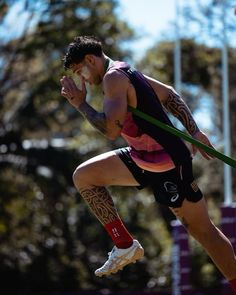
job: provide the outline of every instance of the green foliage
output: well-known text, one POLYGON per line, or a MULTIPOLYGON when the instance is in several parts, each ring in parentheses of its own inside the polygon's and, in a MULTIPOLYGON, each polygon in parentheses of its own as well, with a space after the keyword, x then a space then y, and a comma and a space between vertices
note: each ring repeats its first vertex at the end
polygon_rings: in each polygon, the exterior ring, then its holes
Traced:
MULTIPOLYGON (((20 290, 34 292, 107 289, 112 290, 126 290, 159 289, 158 274, 163 274, 165 287, 170 285, 169 273, 170 255, 170 236, 163 223, 156 223, 157 211, 147 191, 134 198, 135 190, 113 189, 113 194, 121 196, 115 199, 128 228, 139 238, 146 248, 146 259, 137 266, 131 266, 116 276, 102 281, 94 276, 93 271, 103 263, 112 244, 102 227, 89 211, 86 205, 74 188, 72 181, 72 174, 77 165, 88 158, 123 144, 123 140, 110 143, 93 129, 60 95, 60 79, 64 72, 62 59, 68 44, 77 34, 97 35, 105 44, 104 51, 115 59, 121 59, 129 56, 129 52, 122 50, 122 43, 132 39, 134 34, 127 24, 116 17, 117 1, 82 0, 78 1, 41 1, 21 1, 22 6, 18 15, 19 19, 22 13, 26 13, 27 19, 22 33, 19 37, 2 39, 0 52, 3 69, 0 76, 1 87, 0 94, 0 115, 1 119, 0 134, 0 252, 1 264, 0 268, 1 292, 20 290)), ((101 89, 90 89, 89 101, 97 108, 101 108, 101 89)), ((2 27, 4 29, 4 19, 18 1, 5 1, 5 5, 1 5, 2 27)))
MULTIPOLYGON (((139 238, 145 249, 145 258, 136 265, 129 266, 120 273, 110 278, 99 279, 94 276, 93 271, 103 263, 112 244, 102 227, 92 215, 84 202, 74 188, 71 177, 74 170, 79 163, 93 156, 124 144, 122 140, 108 142, 89 125, 60 95, 60 79, 64 72, 62 59, 68 44, 77 35, 96 35, 104 42, 104 51, 114 59, 122 59, 130 56, 130 52, 122 50, 122 43, 133 40, 134 33, 127 24, 119 19, 116 14, 118 1, 85 0, 73 1, 20 1, 5 1, 0 3, 0 27, 4 29, 4 20, 17 2, 22 4, 18 17, 24 12, 28 16, 25 24, 16 22, 13 27, 22 24, 23 32, 19 37, 10 38, 10 32, 6 31, 5 38, 1 38, 0 109, 0 264, 1 292, 13 291, 40 292, 96 290, 108 291, 129 290, 158 291, 171 288, 171 256, 170 221, 174 217, 164 207, 157 207, 149 190, 139 192, 130 188, 111 188, 119 211, 127 226, 135 237, 139 238)), ((208 92, 212 91, 218 101, 220 98, 220 78, 219 74, 220 54, 218 49, 197 44, 192 40, 185 39, 183 43, 183 62, 184 83, 198 86, 208 92)), ((137 67, 166 83, 173 83, 173 42, 162 42, 148 52, 146 56, 137 67)), ((193 258, 195 285, 214 284, 217 275, 208 265, 205 257, 195 249, 193 258), (203 261, 203 272, 208 274, 207 281, 203 283, 197 275, 199 256, 203 261)), ((102 102, 99 88, 89 89, 89 102, 97 108, 101 108, 102 102)), ((230 71, 231 83, 234 83, 233 68, 234 52, 230 50, 230 71)), ((219 189, 214 183, 221 183, 218 178, 210 178, 215 180, 211 187, 215 195, 219 196, 219 189)), ((195 168, 198 176, 208 167, 201 164, 195 168)), ((223 167, 213 164, 211 175, 223 167)), ((190 95, 187 95, 188 102, 195 107, 190 95)), ((205 187, 210 184, 205 180, 205 187)))

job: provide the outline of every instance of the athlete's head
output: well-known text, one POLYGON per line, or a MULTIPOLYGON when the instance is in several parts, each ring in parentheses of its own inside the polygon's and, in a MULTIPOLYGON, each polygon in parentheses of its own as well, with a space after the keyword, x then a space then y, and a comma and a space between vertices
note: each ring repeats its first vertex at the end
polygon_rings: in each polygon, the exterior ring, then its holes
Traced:
POLYGON ((69 70, 72 65, 73 64, 77 64, 82 62, 87 54, 91 54, 96 56, 101 57, 103 53, 102 46, 101 42, 95 37, 93 36, 78 36, 74 38, 73 42, 70 43, 68 47, 67 52, 64 58, 64 67, 69 70))
POLYGON ((77 36, 69 45, 65 56, 64 57, 64 67, 71 70, 75 73, 81 76, 88 82, 94 84, 98 84, 101 82, 101 78, 99 74, 99 64, 98 60, 102 58, 103 56, 102 44, 96 37, 92 36, 77 36))

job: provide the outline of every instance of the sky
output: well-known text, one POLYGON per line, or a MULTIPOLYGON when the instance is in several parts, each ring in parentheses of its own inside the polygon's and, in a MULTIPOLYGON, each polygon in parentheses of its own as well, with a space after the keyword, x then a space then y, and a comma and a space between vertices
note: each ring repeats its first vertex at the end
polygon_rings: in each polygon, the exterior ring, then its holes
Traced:
POLYGON ((165 35, 170 34, 174 34, 174 26, 170 23, 174 24, 175 14, 175 0, 147 0, 143 1, 131 0, 120 0, 120 17, 128 22, 130 26, 134 28, 139 35, 139 39, 132 44, 131 47, 134 51, 134 59, 137 59, 143 55, 146 49, 147 49, 153 45, 165 35), (173 29, 173 33, 169 31, 173 29))
MULTIPOLYGON (((143 1, 131 0, 119 0, 120 6, 118 10, 120 18, 128 22, 130 26, 134 29, 139 36, 139 38, 132 46, 134 50, 134 54, 138 56, 142 55, 144 51, 158 40, 168 27, 170 22, 174 20, 175 10, 174 5, 176 0, 147 0, 143 1)), ((22 13, 22 4, 25 1, 17 1, 15 7, 15 9, 11 11, 7 19, 7 24, 10 28, 15 23, 16 15, 20 14, 22 24, 28 17, 28 13, 22 13)), ((12 33, 15 36, 20 35, 23 29, 23 26, 18 26, 17 31, 13 29, 12 33)), ((13 36, 11 35, 8 37, 10 38, 13 36)), ((37 20, 35 18, 35 23, 37 20)), ((3 34, 3 31, 0 35, 3 34)))
MULTIPOLYGON (((120 17, 129 23, 130 26, 133 27, 140 37, 139 39, 129 46, 133 50, 134 60, 138 60, 144 54, 146 49, 157 43, 159 40, 166 39, 174 40, 175 36, 176 5, 178 4, 180 14, 181 15, 183 6, 187 4, 191 4, 192 9, 196 14, 197 5, 202 4, 206 5, 209 4, 209 0, 200 0, 196 1, 182 0, 141 0, 139 1, 135 0, 119 0, 120 6, 120 17)), ((186 26, 183 22, 183 20, 180 16, 178 21, 180 30, 179 31, 179 35, 196 35, 196 31, 200 40, 209 46, 216 46, 220 47, 222 45, 221 38, 223 38, 221 33, 223 24, 222 21, 222 15, 219 16, 220 21, 216 22, 211 31, 219 35, 213 39, 208 37, 207 30, 207 24, 203 23, 200 34, 193 24, 186 28, 186 26)), ((225 16, 225 19, 228 25, 234 25, 234 32, 227 33, 228 42, 231 46, 236 47, 236 14, 235 12, 236 2, 227 0, 226 2, 228 6, 225 16)))
MULTIPOLYGON (((181 13, 183 5, 187 3, 191 5, 193 12, 197 2, 205 4, 210 2, 207 0, 190 0, 166 0, 119 0, 119 6, 118 11, 119 17, 127 22, 135 31, 137 36, 139 36, 137 40, 130 43, 127 46, 133 50, 133 59, 137 60, 145 54, 145 51, 160 40, 165 39, 165 40, 169 39, 173 40, 175 37, 175 25, 174 27, 176 16, 176 4, 178 4, 181 13)), ((20 0, 16 2, 15 9, 10 14, 8 18, 8 24, 10 29, 15 22, 16 17, 21 10, 21 24, 28 18, 27 12, 22 14, 21 7, 24 1, 20 0)), ((6 40, 6 35, 11 39, 11 31, 14 36, 21 33, 23 29, 23 26, 17 26, 17 32, 16 30, 7 30, 7 34, 0 32, 0 38, 4 37, 6 40)), ((179 20, 180 30, 180 35, 187 31, 189 35, 194 29, 193 25, 186 29, 183 24, 183 20, 180 16, 179 20)), ((230 42, 233 43, 236 48, 236 26, 235 28, 235 34, 229 38, 230 42)), ((233 8, 232 11, 228 11, 231 17, 230 21, 236 23, 236 15, 233 17, 233 8)), ((218 23, 217 32, 221 29, 221 23, 218 23)), ((35 16, 33 23, 36 23, 38 19, 35 16)), ((226 0, 230 3, 234 3, 232 0, 226 0)), ((207 38, 203 41, 208 42, 211 40, 205 40, 211 38, 207 38)), ((236 0, 235 1, 235 5, 236 7, 236 0)))
MULTIPOLYGON (((156 44, 159 40, 171 38, 173 40, 175 36, 176 3, 178 3, 180 12, 181 10, 181 4, 183 4, 184 0, 147 0, 143 1, 131 0, 120 0, 120 17, 129 23, 130 26, 134 28, 136 32, 140 36, 137 41, 133 42, 130 46, 133 52, 133 61, 140 59, 144 55, 146 50, 156 44)), ((211 119, 209 115, 209 109, 210 105, 203 105, 205 107, 200 109, 202 110, 194 115, 197 122, 201 124, 203 128, 211 128, 212 124, 211 119), (204 116, 204 124, 202 124, 203 120, 204 116)), ((181 18, 179 21, 180 28, 181 26, 181 18)))
MULTIPOLYGON (((180 0, 119 0, 119 4, 118 12, 120 18, 128 22, 129 26, 133 28, 140 38, 128 44, 129 48, 133 51, 133 60, 134 62, 140 59, 144 55, 146 50, 154 45, 159 41, 165 39, 169 39, 174 40, 175 36, 175 27, 174 25, 176 17, 176 3, 178 3, 181 11, 183 4, 191 3, 192 8, 198 2, 205 3, 210 0, 197 0, 199 1, 180 0)), ((9 15, 8 22, 9 28, 15 23, 16 16, 19 12, 21 8, 21 4, 25 1, 19 0, 17 3, 16 9, 9 15)), ((179 21, 180 27, 180 34, 185 33, 183 32, 192 33, 193 27, 184 28, 180 17, 179 21)), ((234 17, 233 10, 228 12, 231 17, 231 22, 236 22, 236 14, 234 17)), ((234 47, 236 47, 236 33, 234 37, 231 35, 229 39, 232 44, 234 41, 234 47)), ((15 35, 21 32, 19 25, 16 31, 11 32, 15 35)), ((4 32, 0 32, 0 38, 7 35, 4 32)), ((27 14, 21 15, 21 18, 27 19, 27 14)), ((218 23, 218 30, 220 29, 221 23, 218 23)), ((11 37, 9 30, 7 36, 11 37)), ((218 40, 218 46, 220 43, 218 40)), ((236 0, 235 1, 235 7, 236 5, 236 0)))

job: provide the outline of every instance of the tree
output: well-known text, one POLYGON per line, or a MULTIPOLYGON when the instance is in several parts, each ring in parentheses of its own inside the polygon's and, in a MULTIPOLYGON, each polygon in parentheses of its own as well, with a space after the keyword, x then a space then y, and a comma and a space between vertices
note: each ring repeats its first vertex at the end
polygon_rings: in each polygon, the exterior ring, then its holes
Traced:
MULTIPOLYGON (((232 130, 235 122, 235 88, 234 61, 235 55, 234 51, 235 45, 235 30, 236 28, 235 1, 229 0, 209 0, 207 1, 194 1, 190 7, 189 2, 185 1, 183 12, 184 26, 194 27, 192 37, 198 42, 204 42, 210 47, 215 47, 222 49, 224 45, 228 46, 229 63, 228 67, 229 77, 229 91, 230 89, 229 98, 230 122, 231 128, 230 132, 231 142, 231 149, 232 155, 235 159, 235 151, 236 141, 235 132, 232 130)), ((217 76, 212 80, 216 83, 212 83, 211 92, 213 95, 215 101, 216 109, 215 121, 219 128, 221 141, 223 137, 222 103, 223 98, 222 89, 222 64, 221 60, 217 66, 217 76)), ((232 179, 235 179, 235 170, 233 170, 232 179)), ((233 182, 233 190, 235 190, 235 182, 233 182)))
MULTIPOLYGON (((118 19, 115 13, 118 1, 83 0, 79 1, 41 1, 21 1, 18 8, 20 18, 22 13, 28 15, 22 33, 17 37, 1 39, 1 62, 3 70, 0 75, 1 91, 0 99, 1 103, 0 113, 1 117, 0 193, 1 211, 0 226, 1 288, 3 292, 20 289, 34 291, 92 290, 103 288, 103 284, 93 275, 93 269, 105 260, 104 252, 110 248, 111 244, 104 234, 101 226, 88 211, 87 207, 76 192, 72 184, 71 175, 77 164, 87 158, 108 149, 107 142, 90 127, 60 96, 59 78, 64 74, 62 59, 67 44, 72 41, 74 36, 82 34, 98 36, 104 43, 106 53, 116 58, 127 57, 130 53, 121 49, 122 41, 132 40, 133 32, 126 23, 118 19), (102 249, 98 254, 97 248, 102 249), (14 285, 8 283, 14 281, 14 285)), ((120 274, 123 284, 119 284, 118 276, 111 281, 105 281, 109 289, 144 288, 152 275, 147 263, 143 263, 142 280, 136 278, 139 274, 132 271, 120 274)), ((139 214, 143 216, 145 207, 151 207, 149 203, 145 204, 136 198, 128 207, 133 210, 132 217, 137 226, 133 227, 133 233, 151 231, 139 214)), ((1 6, 1 27, 4 28, 7 16, 19 5, 19 1, 6 1, 1 6)), ((156 240, 154 245, 150 247, 152 252, 159 251, 164 247, 156 240)), ((93 104, 99 106, 100 100, 94 89, 93 104)), ((126 212, 127 208, 120 200, 121 211, 126 212)), ((133 195, 131 191, 125 189, 124 195, 133 195)), ((126 220, 130 226, 132 221, 126 220)))

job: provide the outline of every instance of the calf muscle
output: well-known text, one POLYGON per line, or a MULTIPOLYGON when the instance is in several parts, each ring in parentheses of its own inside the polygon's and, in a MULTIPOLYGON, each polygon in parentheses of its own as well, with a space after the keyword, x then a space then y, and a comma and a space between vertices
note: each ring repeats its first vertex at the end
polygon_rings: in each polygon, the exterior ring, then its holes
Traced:
POLYGON ((92 187, 81 189, 80 192, 81 195, 88 204, 91 210, 97 218, 103 225, 111 222, 118 218, 117 211, 116 211, 114 203, 109 193, 105 187, 92 186, 92 187))

